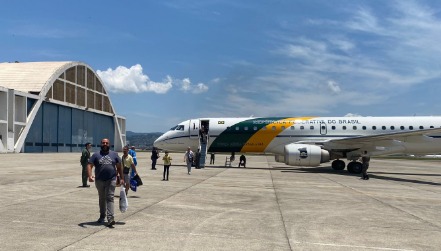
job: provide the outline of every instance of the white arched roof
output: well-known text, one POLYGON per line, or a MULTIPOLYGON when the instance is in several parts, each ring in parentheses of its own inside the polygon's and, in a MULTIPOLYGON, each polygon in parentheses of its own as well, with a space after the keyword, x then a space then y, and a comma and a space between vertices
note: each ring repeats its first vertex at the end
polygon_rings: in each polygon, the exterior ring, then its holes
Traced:
POLYGON ((114 117, 116 128, 116 148, 121 149, 125 142, 125 118, 117 116, 103 82, 93 69, 85 63, 74 61, 63 61, 61 62, 30 62, 0 63, 0 87, 13 90, 24 93, 28 93, 39 96, 31 111, 27 113, 26 123, 13 121, 20 126, 26 125, 21 131, 19 138, 15 140, 14 151, 18 152, 22 149, 25 138, 36 115, 43 101, 48 102, 52 102, 88 111, 105 114, 114 117), (76 75, 77 70, 81 69, 81 75, 76 75), (74 73, 73 78, 71 73, 72 68, 74 73), (93 76, 90 82, 88 76, 93 76), (94 83, 90 85, 87 83, 94 83))
POLYGON ((70 60, 65 62, 34 62, 12 63, 0 63, 0 86, 24 92, 41 92, 44 86, 52 79, 58 77, 62 71, 76 64, 70 60))

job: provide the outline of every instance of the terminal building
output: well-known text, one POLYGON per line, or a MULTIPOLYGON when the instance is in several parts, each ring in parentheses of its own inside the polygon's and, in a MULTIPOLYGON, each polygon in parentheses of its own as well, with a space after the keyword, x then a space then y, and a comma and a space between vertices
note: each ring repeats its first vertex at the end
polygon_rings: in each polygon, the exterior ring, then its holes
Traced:
POLYGON ((15 152, 37 153, 42 152, 80 152, 87 142, 91 143, 94 150, 99 149, 102 138, 107 138, 111 141, 113 150, 121 151, 126 142, 126 123, 125 118, 117 115, 102 81, 93 69, 84 62, 30 62, 0 63, 0 153, 15 152))

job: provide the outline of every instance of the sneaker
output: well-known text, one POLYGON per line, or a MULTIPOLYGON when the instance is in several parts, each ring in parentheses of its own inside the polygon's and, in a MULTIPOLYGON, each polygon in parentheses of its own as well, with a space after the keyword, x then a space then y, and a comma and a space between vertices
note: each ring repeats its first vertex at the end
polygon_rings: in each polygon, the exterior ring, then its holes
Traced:
POLYGON ((97 221, 97 223, 104 223, 104 218, 102 218, 100 217, 97 221))
POLYGON ((81 187, 87 187, 87 188, 91 186, 89 185, 84 185, 81 187))
POLYGON ((113 227, 115 224, 115 223, 114 219, 110 219, 108 222, 108 227, 113 228, 113 227))

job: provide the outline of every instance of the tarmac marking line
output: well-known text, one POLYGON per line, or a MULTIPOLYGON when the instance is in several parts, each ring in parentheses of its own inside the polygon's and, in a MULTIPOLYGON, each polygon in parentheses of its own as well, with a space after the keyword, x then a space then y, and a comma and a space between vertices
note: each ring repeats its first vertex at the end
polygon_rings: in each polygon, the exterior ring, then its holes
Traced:
POLYGON ((270 174, 271 178, 272 185, 276 200, 278 208, 279 214, 280 215, 284 230, 286 239, 290 250, 293 250, 292 245, 291 247, 290 239, 288 235, 286 224, 283 214, 281 209, 277 192, 272 173, 272 171, 269 164, 268 157, 266 157, 267 159, 268 170, 270 174))

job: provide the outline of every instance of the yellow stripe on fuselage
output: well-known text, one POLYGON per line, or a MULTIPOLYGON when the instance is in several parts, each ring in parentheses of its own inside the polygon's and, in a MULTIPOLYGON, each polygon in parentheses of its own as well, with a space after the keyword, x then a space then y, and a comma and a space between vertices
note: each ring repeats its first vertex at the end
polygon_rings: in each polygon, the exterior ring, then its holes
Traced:
POLYGON ((263 152, 276 136, 282 132, 282 125, 286 129, 295 124, 295 121, 302 120, 302 121, 317 118, 315 117, 298 117, 296 118, 287 118, 280 120, 276 121, 273 123, 269 124, 258 131, 248 140, 242 148, 240 152, 263 152), (275 130, 272 128, 275 127, 275 130))

